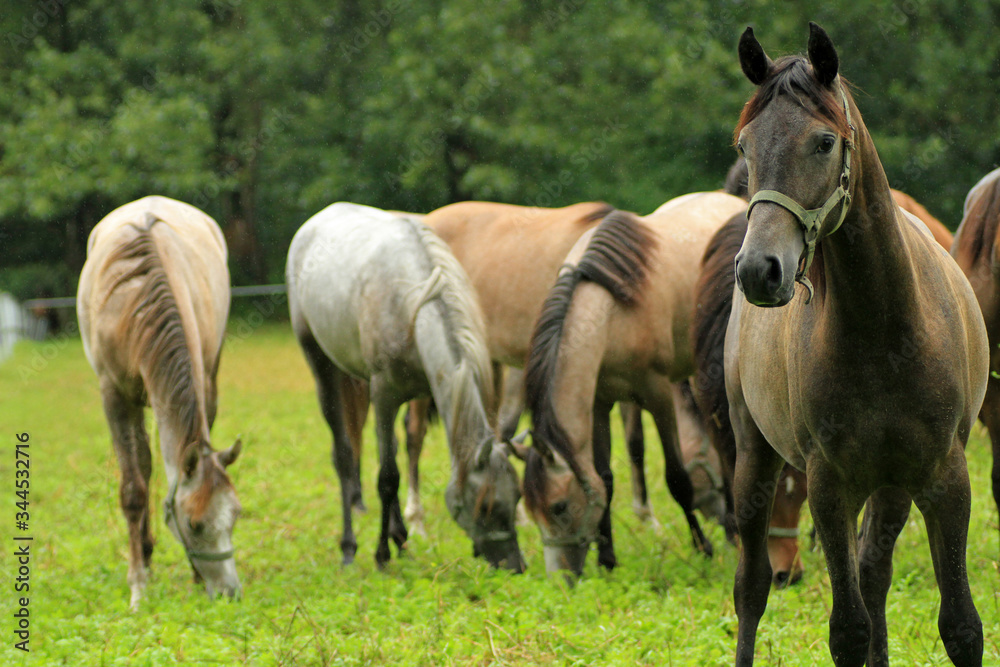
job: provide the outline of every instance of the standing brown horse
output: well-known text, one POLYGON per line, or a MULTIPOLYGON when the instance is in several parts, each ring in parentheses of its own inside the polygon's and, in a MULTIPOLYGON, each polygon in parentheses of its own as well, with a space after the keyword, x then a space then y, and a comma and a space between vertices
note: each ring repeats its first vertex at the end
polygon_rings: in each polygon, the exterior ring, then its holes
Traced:
POLYGON ((971 494, 963 449, 985 393, 988 368, 987 336, 974 293, 958 266, 894 204, 872 140, 839 72, 837 51, 824 31, 812 23, 807 57, 789 56, 772 63, 748 27, 738 44, 742 70, 758 89, 745 106, 735 133, 737 148, 749 163, 749 227, 736 261, 737 284, 745 299, 735 295, 726 338, 725 373, 737 451, 733 491, 742 549, 733 595, 739 620, 737 665, 752 665, 757 627, 766 605, 771 579, 766 543, 771 493, 784 460, 807 472, 812 515, 825 552, 833 596, 829 644, 837 667, 888 664, 885 600, 891 581, 893 545, 908 516, 912 497, 925 518, 941 601, 938 625, 948 656, 957 665, 982 665, 983 628, 971 596, 965 563, 971 494), (860 546, 855 521, 868 500, 860 546))
POLYGON ((239 456, 240 442, 221 452, 212 450, 209 432, 216 414, 216 376, 230 301, 226 246, 216 222, 199 210, 179 201, 153 195, 115 209, 95 227, 88 240, 88 256, 80 277, 77 309, 84 352, 100 379, 101 395, 121 473, 120 501, 129 529, 129 580, 132 609, 136 609, 142 596, 153 548, 149 519, 149 484, 152 462, 144 421, 144 406, 153 406, 169 489, 164 508, 166 524, 184 548, 197 580, 204 580, 210 594, 236 595, 240 589, 230 537, 241 507, 225 468, 239 456))
POLYGON ((1000 370, 1000 241, 1000 169, 996 169, 983 178, 970 192, 965 203, 963 220, 958 230, 952 249, 952 254, 969 279, 985 319, 990 343, 990 375, 985 398, 979 415, 989 431, 993 453, 992 486, 995 502, 1000 510, 1000 424, 1000 380, 996 375, 1000 370))
MULTIPOLYGON (((722 453, 720 462, 725 482, 727 513, 725 524, 728 536, 734 535, 736 530, 732 507, 731 487, 736 455, 735 442, 730 422, 723 367, 725 334, 731 312, 735 277, 732 266, 746 234, 747 219, 744 211, 726 223, 710 243, 702 263, 702 275, 697 286, 696 309, 692 334, 698 371, 694 388, 696 403, 700 406, 703 422, 717 451, 722 453)), ((798 544, 800 508, 807 498, 807 482, 805 474, 786 463, 777 484, 768 537, 768 549, 773 581, 778 588, 797 582, 803 573, 798 544)), ((909 195, 894 189, 890 191, 897 205, 920 220, 944 249, 949 250, 952 244, 952 235, 945 226, 909 195)), ((744 158, 738 157, 727 175, 726 192, 747 199, 748 168, 744 158)))
POLYGON ((613 491, 610 458, 609 412, 615 401, 632 401, 652 414, 664 447, 668 489, 684 510, 696 548, 708 554, 712 550, 693 512, 691 484, 680 457, 671 383, 685 379, 694 368, 689 333, 698 262, 712 233, 745 202, 723 193, 703 193, 670 201, 644 220, 620 210, 607 215, 596 229, 581 237, 567 257, 566 264, 545 302, 534 333, 526 373, 526 393, 534 424, 533 447, 520 449, 526 460, 524 485, 526 506, 542 530, 547 568, 581 571, 590 544, 600 533, 598 563, 610 569, 616 565, 608 507, 613 491))

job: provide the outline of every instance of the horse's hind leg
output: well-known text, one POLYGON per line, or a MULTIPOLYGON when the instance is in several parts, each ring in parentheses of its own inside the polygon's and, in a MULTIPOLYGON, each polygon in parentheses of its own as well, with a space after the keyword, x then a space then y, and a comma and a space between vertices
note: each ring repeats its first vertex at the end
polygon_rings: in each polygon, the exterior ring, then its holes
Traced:
POLYGON ((668 488, 672 496, 682 508, 690 529, 693 542, 697 550, 708 556, 712 556, 713 550, 712 544, 703 533, 694 510, 694 493, 693 486, 684 464, 680 450, 679 437, 673 402, 671 384, 665 379, 644 400, 643 406, 652 414, 660 437, 665 461, 665 475, 668 488))
POLYGON ((299 340, 314 376, 321 409, 333 435, 332 458, 341 485, 343 528, 343 534, 340 545, 342 550, 344 565, 352 563, 356 554, 357 544, 353 530, 351 508, 355 497, 360 497, 360 491, 353 453, 345 424, 341 392, 342 386, 341 381, 342 371, 333 364, 309 333, 299 334, 299 340))
POLYGON ((400 509, 398 494, 400 476, 396 461, 397 446, 394 425, 400 402, 393 397, 382 377, 376 376, 372 381, 372 400, 375 411, 376 429, 379 451, 379 461, 378 490, 382 506, 380 538, 375 556, 377 565, 382 568, 391 557, 388 541, 391 536, 401 553, 407 538, 407 533, 400 509))
POLYGON ((938 625, 942 640, 951 661, 960 667, 981 667, 983 652, 983 630, 981 621, 971 596, 966 567, 966 551, 971 499, 971 491, 963 449, 957 442, 949 452, 947 461, 931 484, 914 495, 914 501, 923 514, 928 534, 933 562, 941 598, 938 625))
POLYGON ((151 471, 151 456, 147 437, 145 433, 143 407, 123 397, 110 381, 101 381, 102 400, 121 474, 120 491, 120 503, 127 522, 129 535, 129 566, 127 580, 131 589, 130 607, 136 611, 147 582, 147 571, 153 548, 149 524, 149 482, 151 471))
POLYGON ((991 441, 993 458, 992 469, 992 491, 995 503, 1000 513, 1000 380, 990 377, 980 416, 988 430, 991 441))
POLYGON ((653 513, 648 501, 648 492, 644 466, 645 445, 642 424, 642 409, 634 403, 620 402, 619 406, 630 464, 632 497, 632 507, 635 514, 641 521, 650 523, 657 532, 660 527, 653 513))
POLYGON ((355 489, 355 494, 351 502, 352 509, 365 513, 366 509, 362 496, 360 464, 363 441, 363 429, 368 414, 370 389, 367 382, 341 373, 341 395, 344 408, 345 424, 354 459, 355 489))
POLYGON ((831 584, 833 602, 829 625, 830 630, 829 645, 834 664, 838 667, 861 667, 867 658, 872 632, 872 624, 862 597, 858 578, 857 515, 864 500, 851 497, 847 481, 817 456, 809 461, 807 472, 809 483, 809 502, 814 522, 823 545, 831 584))
POLYGON ((610 430, 610 413, 612 405, 598 402, 594 408, 593 433, 593 459, 595 470, 604 482, 606 494, 607 504, 601 517, 598 527, 599 538, 598 551, 598 564, 608 569, 613 569, 618 563, 614 552, 611 523, 611 505, 614 489, 613 476, 610 463, 611 435, 610 430))
POLYGON ((406 442, 408 458, 408 478, 409 482, 404 517, 411 527, 415 534, 426 537, 424 522, 425 513, 420 499, 419 482, 419 462, 428 425, 428 415, 431 399, 424 398, 411 401, 408 405, 406 423, 406 442))
POLYGON ((862 527, 859 549, 859 565, 861 593, 871 620, 872 630, 867 663, 868 667, 882 667, 888 665, 887 631, 885 613, 886 598, 891 584, 893 551, 896 540, 907 520, 911 503, 910 496, 900 489, 886 487, 877 491, 870 497, 866 506, 862 527))

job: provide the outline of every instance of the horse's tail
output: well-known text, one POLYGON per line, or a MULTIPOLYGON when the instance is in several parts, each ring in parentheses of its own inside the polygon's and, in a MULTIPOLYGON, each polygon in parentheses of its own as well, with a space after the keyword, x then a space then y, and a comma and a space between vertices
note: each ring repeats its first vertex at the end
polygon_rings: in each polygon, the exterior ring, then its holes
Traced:
POLYGON ((971 278, 980 276, 981 271, 989 270, 989 277, 995 280, 1000 279, 1000 170, 996 170, 985 178, 971 190, 964 206, 964 216, 955 237, 951 252, 971 278))
POLYGON ((106 265, 121 262, 131 266, 117 277, 106 292, 105 302, 117 291, 127 284, 134 286, 122 307, 118 333, 119 340, 130 340, 129 368, 138 369, 147 389, 156 389, 156 395, 166 398, 168 410, 185 437, 184 445, 192 443, 198 436, 198 403, 195 390, 192 362, 182 318, 153 232, 154 226, 163 221, 148 211, 144 223, 130 225, 136 232, 134 238, 121 245, 109 254, 106 265))
POLYGON ((735 283, 734 258, 741 248, 747 229, 747 216, 741 212, 728 220, 715 234, 708 244, 702 260, 702 268, 695 292, 695 310, 692 325, 696 371, 693 384, 694 394, 705 425, 722 461, 725 474, 731 479, 736 454, 725 384, 724 363, 724 346, 732 305, 735 283))
MULTIPOLYGON (((631 213, 615 210, 606 215, 594 231, 585 251, 572 271, 565 271, 560 275, 545 301, 531 340, 529 357, 525 370, 526 403, 533 415, 534 438, 540 438, 560 453, 571 467, 576 465, 568 437, 558 420, 551 397, 551 391, 562 339, 564 321, 569 309, 576 286, 583 280, 594 282, 608 291, 617 302, 628 305, 636 302, 647 279, 648 269, 656 242, 652 230, 631 213)), ((544 494, 544 472, 536 454, 528 459, 524 477, 525 501, 529 509, 540 507, 544 494)))

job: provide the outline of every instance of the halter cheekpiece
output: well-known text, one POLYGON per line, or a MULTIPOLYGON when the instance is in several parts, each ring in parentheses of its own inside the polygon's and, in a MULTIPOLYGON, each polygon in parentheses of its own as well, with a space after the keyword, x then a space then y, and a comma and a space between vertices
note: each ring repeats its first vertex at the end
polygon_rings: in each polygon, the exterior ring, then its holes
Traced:
POLYGON ((843 164, 839 185, 820 208, 808 210, 790 197, 776 190, 762 190, 757 192, 750 201, 747 211, 748 220, 753 207, 758 203, 764 201, 776 204, 786 209, 796 217, 802 227, 805 244, 801 268, 796 272, 795 280, 805 286, 808 291, 806 303, 810 302, 814 293, 814 289, 806 274, 812 263, 817 242, 837 231, 843 222, 851 205, 850 183, 851 157, 856 131, 852 122, 846 95, 842 88, 840 91, 846 118, 851 131, 851 139, 844 139, 843 153, 843 164), (840 214, 832 228, 821 235, 821 226, 829 215, 839 204, 841 208, 840 214))

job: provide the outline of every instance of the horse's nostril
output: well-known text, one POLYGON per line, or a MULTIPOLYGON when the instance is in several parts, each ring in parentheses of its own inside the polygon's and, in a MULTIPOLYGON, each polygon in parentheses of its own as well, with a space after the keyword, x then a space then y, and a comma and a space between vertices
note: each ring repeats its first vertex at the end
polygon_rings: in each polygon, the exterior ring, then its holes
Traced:
POLYGON ((779 571, 774 574, 773 579, 774 582, 779 588, 784 586, 788 583, 790 576, 790 572, 786 571, 779 571))
POLYGON ((782 270, 780 262, 777 257, 770 256, 765 259, 767 265, 766 278, 767 284, 773 289, 775 289, 781 285, 782 279, 782 270))

